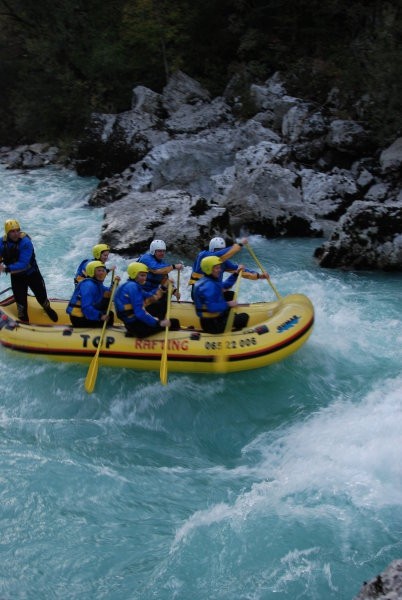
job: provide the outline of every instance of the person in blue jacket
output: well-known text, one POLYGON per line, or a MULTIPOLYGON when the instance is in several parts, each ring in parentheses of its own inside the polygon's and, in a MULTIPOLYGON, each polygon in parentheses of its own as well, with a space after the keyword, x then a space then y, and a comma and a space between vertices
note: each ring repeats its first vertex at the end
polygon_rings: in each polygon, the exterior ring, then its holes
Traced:
MULTIPOLYGON (((222 281, 224 273, 236 273, 240 265, 231 261, 230 258, 240 251, 244 245, 248 243, 247 237, 227 247, 225 240, 221 237, 215 237, 210 240, 208 250, 201 251, 197 256, 193 264, 192 271, 188 284, 193 286, 191 292, 191 296, 194 301, 194 285, 198 280, 202 278, 204 274, 201 267, 201 261, 208 256, 214 256, 220 258, 221 262, 221 272, 220 277, 222 281)), ((266 279, 269 277, 267 273, 259 273, 251 269, 243 268, 243 272, 242 276, 246 279, 256 280, 259 279, 266 279)), ((233 298, 233 291, 225 290, 224 295, 225 299, 229 300, 233 298)))
MULTIPOLYGON (((77 268, 74 278, 74 284, 76 285, 86 277, 86 267, 90 262, 94 260, 99 260, 105 265, 109 257, 110 251, 110 246, 103 243, 94 245, 92 249, 93 259, 85 259, 81 262, 77 268)), ((114 271, 116 267, 114 265, 107 269, 107 275, 110 271, 114 271)))
POLYGON ((133 262, 128 265, 127 271, 129 279, 119 287, 116 293, 114 301, 116 309, 117 315, 124 323, 127 331, 125 336, 143 338, 156 333, 167 327, 171 329, 179 329, 180 325, 177 319, 166 320, 165 315, 161 318, 152 315, 147 309, 154 303, 158 302, 162 296, 166 296, 167 288, 163 284, 147 292, 145 288, 147 277, 149 271, 146 264, 139 262, 133 262))
MULTIPOLYGON (((224 282, 221 278, 221 260, 216 256, 207 256, 202 259, 201 264, 201 268, 204 275, 194 286, 194 301, 197 314, 200 318, 201 326, 205 332, 215 334, 224 332, 230 309, 238 306, 237 300, 232 299, 227 301, 224 296, 224 291, 233 286, 242 268, 241 265, 236 273, 231 274, 224 282)), ((247 326, 249 315, 246 313, 239 313, 234 316, 233 327, 234 330, 239 330, 247 326)))
POLYGON ((148 267, 148 275, 144 287, 145 291, 150 291, 157 288, 160 284, 167 285, 168 279, 168 274, 175 270, 181 271, 184 265, 180 262, 174 264, 172 263, 167 263, 165 258, 166 250, 166 243, 162 240, 153 240, 150 245, 149 251, 138 258, 138 261, 144 264, 148 267))
POLYGON ((29 235, 21 231, 19 222, 14 219, 7 219, 4 224, 5 234, 0 241, 0 273, 4 272, 10 274, 11 278, 11 285, 17 306, 18 319, 24 322, 29 322, 28 310, 28 288, 30 288, 39 303, 53 322, 59 321, 57 313, 51 306, 48 297, 45 283, 36 261, 33 244, 29 235))
MULTIPOLYGON (((162 240, 156 239, 151 242, 149 251, 138 258, 138 261, 146 265, 148 269, 146 281, 144 283, 144 291, 155 291, 161 284, 167 287, 169 280, 169 274, 174 270, 181 271, 184 266, 181 262, 175 263, 167 263, 165 258, 166 250, 166 243, 162 240)), ((165 295, 149 307, 149 312, 154 316, 161 318, 166 314, 167 306, 167 297, 165 295)), ((180 301, 180 292, 173 287, 173 295, 180 301)), ((172 284, 175 282, 170 280, 172 284)))
POLYGON ((98 328, 103 327, 105 320, 109 326, 113 326, 114 316, 112 312, 107 313, 107 309, 111 291, 103 283, 107 273, 105 266, 101 261, 92 261, 87 264, 86 269, 87 277, 78 283, 70 300, 66 310, 70 317, 71 322, 74 327, 87 327, 98 328))

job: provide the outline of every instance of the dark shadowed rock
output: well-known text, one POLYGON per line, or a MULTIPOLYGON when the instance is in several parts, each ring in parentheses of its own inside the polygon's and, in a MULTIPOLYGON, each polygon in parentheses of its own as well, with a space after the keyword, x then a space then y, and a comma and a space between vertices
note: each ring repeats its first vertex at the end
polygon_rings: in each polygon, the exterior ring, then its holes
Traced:
POLYGON ((379 159, 381 167, 384 173, 395 172, 400 171, 402 166, 402 138, 397 138, 389 147, 382 151, 379 159))
POLYGON ((319 260, 320 267, 341 267, 351 269, 362 269, 369 270, 376 269, 402 271, 402 206, 398 204, 379 204, 371 202, 356 201, 340 220, 332 235, 331 239, 315 251, 315 255, 319 260))
POLYGON ((184 105, 195 105, 210 102, 211 98, 209 92, 200 85, 201 84, 181 71, 176 71, 169 79, 168 84, 163 88, 162 101, 163 105, 168 114, 171 115, 181 108, 184 105))
POLYGON ((58 147, 43 143, 35 143, 37 144, 25 145, 14 148, 4 147, 0 148, 0 161, 5 164, 8 169, 20 169, 24 170, 42 168, 49 165, 58 163, 61 159, 61 153, 58 147))
POLYGON ((78 175, 93 175, 101 179, 108 177, 116 173, 120 173, 130 165, 139 161, 156 145, 163 143, 169 138, 169 134, 160 127, 160 121, 157 116, 148 112, 149 107, 142 105, 146 110, 136 110, 126 111, 117 115, 107 115, 93 114, 91 120, 82 137, 76 145, 75 156, 75 162, 78 175))
POLYGON ((329 129, 327 137, 327 142, 330 147, 348 154, 358 155, 366 152, 371 149, 370 139, 367 131, 358 123, 352 120, 335 119, 329 123, 329 129))
POLYGON ((162 118, 167 116, 163 109, 162 96, 146 87, 141 85, 134 87, 132 94, 131 108, 135 111, 139 111, 162 118))

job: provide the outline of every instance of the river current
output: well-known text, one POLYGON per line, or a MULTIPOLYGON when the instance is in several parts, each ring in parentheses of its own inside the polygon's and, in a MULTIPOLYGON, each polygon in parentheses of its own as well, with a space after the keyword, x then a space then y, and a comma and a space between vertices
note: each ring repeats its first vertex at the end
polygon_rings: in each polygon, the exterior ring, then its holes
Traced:
MULTIPOLYGON (((167 387, 160 384, 159 373, 100 368, 95 393, 88 395, 84 389, 87 366, 48 362, 0 349, 0 596, 2 600, 352 600, 362 585, 402 554, 402 480, 401 457, 402 405, 402 274, 361 273, 319 269, 312 256, 320 240, 267 240, 251 236, 250 243, 282 295, 298 291, 309 296, 315 306, 316 322, 311 338, 294 356, 267 368, 227 376, 170 374, 167 387)), ((0 168, 0 223, 15 217, 32 237, 50 297, 70 297, 75 268, 100 239, 103 210, 86 206, 87 198, 98 181, 80 178, 66 170, 49 168, 23 173, 0 168)), ((267 281, 242 283, 240 301, 275 299, 267 281)), ((112 253, 110 260, 124 280, 128 260, 112 253)), ((191 261, 172 252, 172 260, 183 258, 186 265, 181 285, 184 299, 191 261)), ((253 269, 253 258, 243 249, 239 259, 253 269)), ((10 285, 9 275, 0 276, 0 292, 10 285)))

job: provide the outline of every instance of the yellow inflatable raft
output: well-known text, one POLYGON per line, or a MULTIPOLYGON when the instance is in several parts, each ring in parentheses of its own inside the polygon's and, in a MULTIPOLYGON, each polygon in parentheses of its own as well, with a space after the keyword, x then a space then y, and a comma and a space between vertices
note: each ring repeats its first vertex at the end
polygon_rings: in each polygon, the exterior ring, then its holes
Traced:
MULTIPOLYGON (((192 302, 171 302, 171 316, 180 319, 181 330, 168 333, 167 359, 170 372, 198 372, 202 373, 231 372, 260 368, 284 359, 296 351, 306 342, 312 331, 314 319, 314 310, 311 301, 303 294, 291 294, 275 301, 239 305, 235 312, 247 312, 250 316, 248 327, 240 331, 213 335, 202 332, 192 302)), ((58 314, 60 320, 53 324, 33 297, 29 297, 30 325, 18 322, 15 299, 11 296, 0 302, 0 343, 5 348, 38 357, 58 361, 79 362, 89 364, 96 352, 101 330, 95 329, 73 328, 65 311, 67 300, 52 299, 51 304, 58 314)), ((144 339, 125 337, 125 327, 118 321, 113 327, 107 328, 99 355, 99 365, 144 370, 159 370, 165 337, 164 331, 144 339)))

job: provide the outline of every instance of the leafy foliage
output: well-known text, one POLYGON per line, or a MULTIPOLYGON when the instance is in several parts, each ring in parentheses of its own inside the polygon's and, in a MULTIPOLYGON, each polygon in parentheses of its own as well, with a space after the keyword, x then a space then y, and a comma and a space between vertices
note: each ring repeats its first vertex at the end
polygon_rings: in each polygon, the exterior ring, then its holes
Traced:
POLYGON ((367 121, 380 142, 393 136, 402 128, 401 79, 402 60, 400 50, 402 31, 402 9, 399 0, 268 0, 114 0, 0 0, 0 75, 3 89, 0 99, 0 143, 15 143, 19 141, 55 141, 72 137, 82 130, 90 112, 120 112, 129 108, 131 91, 134 85, 141 84, 160 92, 171 73, 180 69, 202 82, 214 94, 222 93, 232 75, 248 80, 265 80, 278 69, 284 73, 293 92, 322 104, 326 103, 329 91, 335 86, 340 90, 338 109, 349 116, 367 121))

